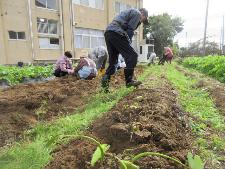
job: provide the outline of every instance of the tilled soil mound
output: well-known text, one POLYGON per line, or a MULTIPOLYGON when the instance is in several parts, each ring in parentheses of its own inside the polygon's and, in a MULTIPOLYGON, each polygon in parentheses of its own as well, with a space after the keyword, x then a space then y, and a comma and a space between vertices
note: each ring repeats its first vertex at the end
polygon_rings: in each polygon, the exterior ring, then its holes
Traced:
MULTIPOLYGON (((23 131, 35 125, 38 121, 42 121, 51 120, 59 116, 63 115, 67 115, 73 113, 77 110, 85 107, 89 100, 91 95, 95 94, 100 91, 100 78, 96 78, 92 80, 79 80, 74 77, 69 76, 56 79, 48 82, 35 84, 23 84, 8 88, 4 90, 0 90, 0 147, 10 143, 18 139, 22 136, 23 131)), ((110 87, 116 88, 124 84, 124 77, 122 70, 118 72, 116 76, 111 79, 110 87)), ((141 73, 143 69, 141 67, 136 70, 137 74, 141 73)))
MULTIPOLYGON (((161 87, 150 89, 139 89, 122 100, 108 113, 102 118, 94 122, 87 135, 91 136, 98 139, 103 143, 111 144, 110 152, 119 155, 120 158, 125 158, 126 150, 129 149, 129 153, 134 154, 149 151, 158 152, 173 156, 184 162, 191 142, 190 131, 186 118, 177 103, 176 96, 176 92, 171 88, 169 84, 166 84, 161 87)), ((54 153, 54 160, 45 168, 50 169, 87 169, 92 168, 90 165, 91 157, 95 149, 94 145, 86 141, 80 140, 75 140, 58 148, 54 153)), ((182 167, 169 160, 163 159, 159 157, 145 157, 137 163, 141 169, 178 169, 182 167)), ((108 169, 117 169, 118 167, 116 162, 107 157, 103 163, 103 165, 98 164, 95 168, 108 169)))

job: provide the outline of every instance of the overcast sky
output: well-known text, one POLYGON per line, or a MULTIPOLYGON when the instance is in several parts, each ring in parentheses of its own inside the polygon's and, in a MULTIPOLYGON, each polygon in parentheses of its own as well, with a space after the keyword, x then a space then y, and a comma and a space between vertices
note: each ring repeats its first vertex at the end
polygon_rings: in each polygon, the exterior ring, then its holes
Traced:
MULTIPOLYGON (((173 16, 177 16, 181 17, 184 21, 184 29, 181 33, 177 35, 175 39, 178 40, 180 46, 186 46, 188 43, 196 41, 204 37, 204 29, 206 9, 207 0, 144 0, 144 7, 148 9, 150 15, 156 15, 161 14, 166 12, 173 16), (187 33, 187 38, 185 37, 187 33)), ((222 16, 225 15, 225 0, 209 0, 209 8, 208 25, 207 36, 210 36, 210 41, 220 42, 220 38, 222 25, 222 16)))

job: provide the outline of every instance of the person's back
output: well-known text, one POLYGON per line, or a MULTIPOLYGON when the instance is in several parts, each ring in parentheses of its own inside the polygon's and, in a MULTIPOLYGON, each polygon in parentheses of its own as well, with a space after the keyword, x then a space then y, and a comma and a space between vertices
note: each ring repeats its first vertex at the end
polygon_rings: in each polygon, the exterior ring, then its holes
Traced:
POLYGON ((173 53, 171 49, 172 48, 166 47, 165 50, 166 61, 170 63, 170 65, 173 57, 173 53))
POLYGON ((171 49, 172 48, 166 47, 165 50, 165 54, 168 58, 172 58, 173 57, 173 53, 171 49))
POLYGON ((107 50, 104 46, 101 46, 97 47, 93 49, 89 52, 88 57, 94 61, 96 65, 97 70, 101 69, 105 69, 106 62, 108 57, 107 50))
POLYGON ((141 12, 139 10, 135 9, 131 8, 133 9, 130 9, 123 11, 113 19, 113 21, 107 26, 106 31, 111 31, 121 34, 119 35, 124 35, 130 37, 128 38, 131 42, 134 33, 133 32, 140 24, 141 12))
POLYGON ((150 52, 152 53, 148 53, 149 65, 151 64, 155 64, 156 57, 156 53, 154 52, 150 52))
POLYGON ((80 79, 91 79, 95 77, 96 77, 97 73, 96 65, 94 61, 91 59, 87 57, 81 57, 81 58, 75 70, 75 73, 77 73, 80 79))

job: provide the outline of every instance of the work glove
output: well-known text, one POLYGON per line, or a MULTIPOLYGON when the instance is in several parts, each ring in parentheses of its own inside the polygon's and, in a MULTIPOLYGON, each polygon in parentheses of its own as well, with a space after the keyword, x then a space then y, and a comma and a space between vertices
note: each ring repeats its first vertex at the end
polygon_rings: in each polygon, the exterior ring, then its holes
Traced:
POLYGON ((98 76, 101 77, 105 74, 106 71, 105 68, 101 68, 98 72, 98 76))

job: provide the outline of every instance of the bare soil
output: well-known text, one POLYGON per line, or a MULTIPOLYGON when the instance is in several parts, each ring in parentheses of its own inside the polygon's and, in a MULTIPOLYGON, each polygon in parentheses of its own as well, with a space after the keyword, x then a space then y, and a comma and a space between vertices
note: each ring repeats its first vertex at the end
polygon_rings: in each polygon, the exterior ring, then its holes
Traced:
MULTIPOLYGON (((70 76, 59 78, 54 80, 47 82, 35 84, 22 84, 9 88, 0 91, 0 147, 4 146, 11 143, 16 140, 18 140, 22 137, 23 131, 32 127, 40 121, 50 121, 62 116, 77 112, 81 112, 81 110, 85 108, 91 97, 92 96, 100 91, 100 78, 96 78, 92 80, 78 80, 77 78, 70 76)), ((124 84, 124 77, 122 69, 121 71, 117 72, 117 75, 113 77, 110 84, 112 88, 117 88, 124 84)), ((137 74, 143 73, 141 67, 136 70, 137 74)))
MULTIPOLYGON (((110 153, 116 154, 121 158, 127 157, 127 153, 124 152, 129 149, 129 154, 136 154, 147 151, 163 153, 177 158, 183 162, 185 162, 186 156, 192 142, 190 130, 187 119, 184 113, 177 102, 177 93, 166 80, 163 76, 160 80, 164 81, 160 87, 143 87, 130 94, 122 100, 109 112, 99 119, 94 122, 86 134, 95 138, 103 143, 111 144, 110 153)), ((92 144, 83 140, 74 140, 67 144, 61 146, 53 152, 53 159, 45 169, 88 169, 92 168, 90 165, 91 157, 96 147, 92 144)), ((169 160, 163 159, 159 157, 147 157, 140 160, 137 164, 143 169, 178 169, 182 167, 169 160)), ((98 169, 117 169, 118 167, 117 162, 106 156, 103 165, 99 164, 94 168, 98 169)))

